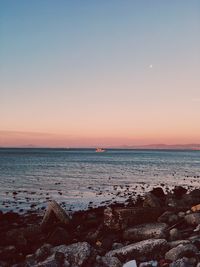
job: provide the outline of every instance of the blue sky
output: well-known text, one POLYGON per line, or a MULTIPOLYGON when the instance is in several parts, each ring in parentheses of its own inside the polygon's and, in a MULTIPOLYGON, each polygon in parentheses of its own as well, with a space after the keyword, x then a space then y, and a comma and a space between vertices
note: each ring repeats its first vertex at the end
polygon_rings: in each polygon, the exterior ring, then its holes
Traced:
POLYGON ((0 49, 0 107, 1 121, 0 130, 9 132, 38 133, 56 134, 58 141, 59 135, 66 136, 65 142, 70 142, 69 138, 75 138, 80 145, 84 139, 107 140, 120 140, 115 142, 131 143, 172 142, 199 142, 200 128, 198 121, 200 110, 200 84, 199 80, 200 60, 200 2, 192 0, 166 1, 145 1, 141 0, 129 1, 32 1, 8 1, 0 1, 0 36, 1 40, 0 49))

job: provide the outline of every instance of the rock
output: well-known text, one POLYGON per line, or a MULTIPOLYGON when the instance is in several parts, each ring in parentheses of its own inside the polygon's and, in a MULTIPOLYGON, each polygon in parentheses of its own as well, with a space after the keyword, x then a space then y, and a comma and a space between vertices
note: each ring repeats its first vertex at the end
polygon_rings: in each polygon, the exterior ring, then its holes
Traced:
POLYGON ((140 241, 152 238, 165 238, 165 234, 164 231, 166 230, 167 226, 166 224, 162 223, 151 223, 149 224, 143 224, 130 228, 126 229, 123 234, 123 238, 126 240, 135 241, 140 241))
POLYGON ((120 229, 119 221, 118 223, 117 220, 113 213, 113 210, 109 207, 107 207, 104 211, 104 225, 108 227, 109 229, 118 230, 120 229))
POLYGON ((61 252, 57 251, 56 250, 55 256, 54 256, 56 261, 61 265, 64 263, 65 258, 65 254, 61 252))
POLYGON ((180 218, 184 218, 185 216, 185 212, 180 211, 178 214, 179 219, 180 218))
POLYGON ((49 244, 44 244, 43 246, 36 250, 35 255, 34 253, 35 258, 38 262, 41 261, 45 260, 48 256, 52 254, 52 246, 49 244))
POLYGON ((11 246, 7 246, 3 248, 0 252, 0 259, 3 260, 9 260, 15 257, 16 251, 16 250, 15 246, 9 245, 11 246))
POLYGON ((70 239, 70 237, 68 233, 64 228, 59 227, 58 226, 55 230, 50 236, 47 241, 48 243, 53 245, 56 246, 64 244, 68 244, 70 239))
POLYGON ((191 225, 196 226, 199 224, 200 224, 200 213, 190 213, 192 214, 187 214, 184 218, 187 224, 191 225))
POLYGON ((170 225, 172 225, 178 222, 179 218, 177 215, 170 211, 168 211, 164 212, 158 219, 158 222, 161 222, 166 223, 170 225))
POLYGON ((122 266, 125 267, 137 267, 137 264, 135 260, 132 260, 127 262, 122 266))
POLYGON ((180 239, 180 234, 177 228, 174 228, 169 231, 170 239, 172 241, 176 241, 174 240, 180 239))
POLYGON ((118 257, 119 259, 123 259, 124 261, 130 258, 130 257, 134 257, 136 260, 141 257, 144 256, 152 256, 153 253, 157 254, 158 252, 161 256, 161 254, 167 251, 168 245, 167 241, 164 239, 147 239, 149 240, 142 241, 128 245, 118 249, 110 251, 107 254, 106 252, 106 256, 114 257, 118 257))
POLYGON ((27 248, 27 242, 26 238, 25 238, 22 230, 20 229, 15 229, 8 231, 6 235, 6 237, 7 243, 15 246, 20 250, 28 249, 27 248))
POLYGON ((188 258, 184 257, 182 258, 177 260, 173 262, 168 266, 171 267, 193 267, 196 265, 191 264, 190 260, 188 258))
POLYGON ((143 207, 148 207, 157 208, 161 208, 161 202, 158 197, 157 198, 154 194, 150 193, 147 193, 145 196, 143 204, 143 207))
POLYGON ((169 250, 165 255, 165 259, 171 260, 172 261, 176 261, 176 260, 181 258, 185 256, 187 257, 191 257, 195 255, 198 251, 198 250, 195 246, 191 244, 187 244, 185 245, 181 244, 176 247, 169 250))
POLYGON ((115 230, 119 230, 124 229, 130 226, 131 225, 132 226, 138 224, 154 222, 162 213, 164 209, 158 207, 154 208, 148 207, 131 207, 126 208, 114 208, 116 209, 106 208, 104 211, 104 225, 110 229, 115 230))
POLYGON ((68 225, 71 219, 69 214, 62 208, 61 207, 56 201, 50 201, 49 203, 46 211, 42 221, 41 223, 41 227, 44 231, 46 227, 48 227, 49 224, 52 224, 52 216, 55 216, 59 222, 61 222, 63 224, 68 225))
POLYGON ((116 242, 112 244, 112 250, 119 249, 117 248, 122 248, 124 245, 121 243, 116 243, 116 242))
POLYGON ((78 267, 85 266, 90 266, 90 262, 96 258, 95 250, 86 242, 79 242, 66 246, 67 245, 62 245, 54 247, 53 251, 56 253, 57 252, 62 252, 65 256, 65 257, 69 262, 71 265, 76 266, 80 266, 78 267))
POLYGON ((200 189, 196 189, 192 190, 189 194, 194 198, 197 198, 198 200, 198 197, 200 201, 200 189))
POLYGON ((178 240, 170 242, 169 243, 170 248, 172 248, 176 247, 181 244, 183 245, 188 244, 190 244, 190 241, 188 240, 178 240))
POLYGON ((179 218, 176 214, 171 214, 173 215, 169 216, 168 220, 168 224, 171 225, 176 224, 178 222, 179 218))
POLYGON ((100 257, 100 260, 99 258, 98 262, 101 267, 121 267, 122 265, 122 264, 117 257, 111 257, 103 256, 105 257, 100 257))

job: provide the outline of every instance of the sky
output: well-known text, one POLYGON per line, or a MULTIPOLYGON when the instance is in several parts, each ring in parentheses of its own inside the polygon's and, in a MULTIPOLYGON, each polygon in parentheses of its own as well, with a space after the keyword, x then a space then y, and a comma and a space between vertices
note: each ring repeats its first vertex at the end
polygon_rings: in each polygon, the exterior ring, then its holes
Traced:
POLYGON ((174 144, 187 143, 200 143, 200 0, 171 0, 167 1, 153 0, 103 0, 99 1, 87 0, 68 1, 40 0, 0 0, 0 146, 34 146, 57 147, 122 146, 140 145, 156 143, 174 144))

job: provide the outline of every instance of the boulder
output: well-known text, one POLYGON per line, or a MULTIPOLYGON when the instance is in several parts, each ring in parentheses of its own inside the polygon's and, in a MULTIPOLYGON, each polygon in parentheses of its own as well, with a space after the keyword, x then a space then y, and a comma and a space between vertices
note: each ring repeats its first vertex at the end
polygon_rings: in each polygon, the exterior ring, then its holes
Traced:
POLYGON ((153 253, 162 255, 162 253, 166 252, 168 248, 168 244, 166 240, 164 239, 147 239, 149 240, 142 241, 128 245, 118 249, 110 251, 107 254, 106 252, 106 256, 114 257, 118 257, 119 259, 123 259, 123 261, 125 261, 131 257, 132 258, 136 259, 136 260, 144 256, 149 257, 147 256, 152 256, 153 253))
POLYGON ((176 247, 169 250, 165 255, 165 259, 173 261, 175 261, 185 256, 187 257, 191 257, 195 255, 198 251, 198 250, 195 245, 189 244, 184 244, 186 245, 181 244, 176 247))
POLYGON ((69 261, 72 266, 77 266, 81 267, 82 266, 86 266, 87 263, 89 267, 92 260, 95 260, 96 256, 95 250, 86 242, 79 242, 67 246, 65 245, 55 246, 53 250, 55 254, 57 252, 62 252, 65 256, 65 258, 69 261))
POLYGON ((124 229, 123 237, 125 240, 136 241, 140 241, 153 238, 165 238, 165 230, 167 229, 167 225, 164 223, 150 223, 148 224, 144 224, 138 225, 134 227, 129 228, 125 230, 124 229))

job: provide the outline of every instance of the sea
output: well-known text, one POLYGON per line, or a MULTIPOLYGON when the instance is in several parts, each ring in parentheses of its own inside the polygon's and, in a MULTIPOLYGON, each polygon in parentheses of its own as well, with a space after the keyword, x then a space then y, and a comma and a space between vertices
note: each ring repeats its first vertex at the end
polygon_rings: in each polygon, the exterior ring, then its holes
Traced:
POLYGON ((108 149, 104 152, 100 153, 95 152, 95 149, 56 149, 16 148, 0 148, 0 210, 5 211, 13 211, 24 212, 28 210, 44 210, 49 200, 55 200, 67 209, 72 211, 85 209, 116 202, 120 203, 139 194, 143 194, 156 186, 162 186, 165 190, 169 190, 177 185, 181 185, 191 189, 200 187, 200 151, 178 150, 145 150, 123 149, 108 149))

